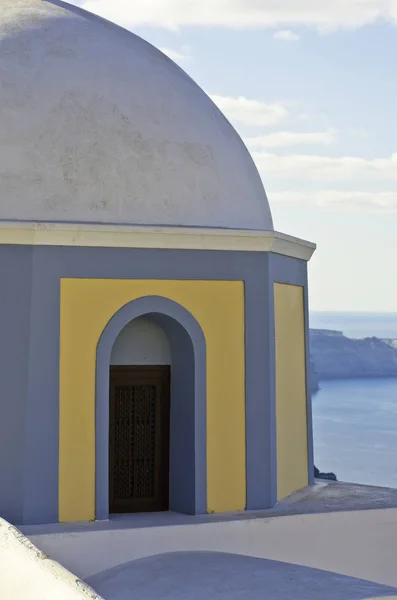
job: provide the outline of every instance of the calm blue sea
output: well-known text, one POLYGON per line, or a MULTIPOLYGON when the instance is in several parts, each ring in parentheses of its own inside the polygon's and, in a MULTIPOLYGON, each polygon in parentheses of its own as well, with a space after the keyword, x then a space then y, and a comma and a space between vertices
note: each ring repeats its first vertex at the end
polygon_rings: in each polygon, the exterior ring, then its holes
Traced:
MULTIPOLYGON (((320 381, 321 390, 313 397, 313 419, 315 464, 322 471, 332 471, 336 473, 339 480, 364 484, 397 487, 397 379, 353 379, 353 380, 320 381)), ((397 314, 353 313, 312 313, 310 317, 310 327, 341 330, 349 337, 365 337, 369 336, 397 338, 397 314)))
POLYGON ((393 487, 397 487, 397 379, 357 379, 353 380, 344 380, 324 381, 320 383, 321 390, 313 397, 313 416, 315 464, 321 471, 332 471, 336 473, 339 480, 344 481, 393 487))

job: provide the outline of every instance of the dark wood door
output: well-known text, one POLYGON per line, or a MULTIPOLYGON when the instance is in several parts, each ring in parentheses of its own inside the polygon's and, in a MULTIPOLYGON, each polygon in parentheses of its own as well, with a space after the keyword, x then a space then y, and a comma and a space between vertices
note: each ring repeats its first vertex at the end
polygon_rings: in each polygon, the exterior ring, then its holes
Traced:
POLYGON ((151 512, 169 510, 169 449, 170 427, 170 367, 166 366, 147 367, 111 366, 110 371, 109 462, 109 513, 151 512))

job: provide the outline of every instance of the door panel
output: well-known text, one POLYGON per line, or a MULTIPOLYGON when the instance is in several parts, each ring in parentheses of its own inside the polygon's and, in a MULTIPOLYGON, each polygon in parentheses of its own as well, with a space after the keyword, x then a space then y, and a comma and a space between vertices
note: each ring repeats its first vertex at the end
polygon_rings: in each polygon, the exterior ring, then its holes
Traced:
POLYGON ((170 424, 170 368, 166 366, 152 367, 112 366, 110 370, 109 461, 109 509, 111 513, 147 512, 169 510, 169 446, 170 424))

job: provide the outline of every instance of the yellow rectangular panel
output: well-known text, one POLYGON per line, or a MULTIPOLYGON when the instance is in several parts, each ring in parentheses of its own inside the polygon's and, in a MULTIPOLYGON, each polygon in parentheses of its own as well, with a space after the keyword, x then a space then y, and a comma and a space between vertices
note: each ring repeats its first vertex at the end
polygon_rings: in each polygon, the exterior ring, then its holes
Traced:
POLYGON ((245 392, 244 286, 242 281, 198 281, 63 279, 61 283, 60 382, 59 503, 59 520, 65 522, 95 519, 95 380, 96 348, 102 332, 113 315, 127 303, 145 296, 162 296, 178 303, 191 313, 201 327, 206 340, 207 356, 207 500, 209 513, 244 510, 246 502, 245 392))
POLYGON ((276 408, 277 430, 277 495, 279 500, 308 485, 308 447, 306 389, 305 317, 303 287, 276 283, 274 287, 275 319, 276 373, 276 408))

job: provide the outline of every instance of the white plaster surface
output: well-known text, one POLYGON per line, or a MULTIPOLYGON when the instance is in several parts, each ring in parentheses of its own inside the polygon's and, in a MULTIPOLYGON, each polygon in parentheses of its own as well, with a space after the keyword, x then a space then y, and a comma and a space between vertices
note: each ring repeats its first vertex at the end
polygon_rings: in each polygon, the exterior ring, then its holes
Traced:
POLYGON ((43 221, 110 223, 212 227, 265 230, 273 230, 271 214, 263 185, 249 153, 236 132, 210 99, 184 72, 162 53, 135 35, 78 9, 40 0, 0 0, 0 219, 43 221))
POLYGON ((374 594, 392 593, 390 588, 335 574, 280 562, 225 553, 201 552, 181 552, 160 555, 135 561, 93 578, 91 583, 109 600, 132 600, 137 597, 141 600, 206 600, 211 599, 236 600, 363 600, 374 594))
POLYGON ((73 569, 109 600, 129 600, 138 596, 141 600, 206 600, 210 598, 233 600, 366 600, 384 597, 397 599, 396 585, 397 527, 397 490, 344 483, 318 482, 280 502, 272 509, 255 513, 192 516, 170 513, 123 515, 105 522, 60 524, 24 527, 24 531, 60 560, 73 569))
POLYGON ((73 575, 60 565, 52 560, 36 547, 14 527, 0 517, 0 600, 102 600, 99 596, 86 584, 73 575))
POLYGON ((111 356, 111 365, 171 365, 171 353, 168 339, 163 329, 158 325, 149 319, 143 317, 134 320, 130 323, 121 331, 114 344, 111 356))
MULTIPOLYGON (((77 529, 56 534, 34 535, 34 528, 30 528, 31 539, 39 546, 80 576, 93 584, 103 594, 112 578, 115 587, 120 593, 139 579, 140 568, 133 566, 133 561, 144 561, 139 563, 146 574, 147 586, 153 577, 165 578, 170 565, 167 561, 145 560, 151 557, 183 552, 212 552, 264 559, 328 572, 397 588, 397 509, 386 509, 285 516, 172 526, 172 515, 168 514, 151 516, 153 526, 147 526, 149 517, 143 516, 112 523, 100 530, 87 529, 83 532, 77 529)), ((267 566, 258 564, 256 566, 236 568, 241 575, 261 572, 267 566)), ((346 598, 372 598, 378 594, 373 589, 360 596, 346 596, 346 598)), ((173 574, 175 585, 181 586, 182 575, 173 574)), ((172 560, 175 570, 181 555, 175 554, 172 560)), ((293 598, 297 596, 283 594, 269 598, 293 598)), ((394 595, 390 588, 378 596, 394 595)), ((218 565, 220 573, 228 573, 224 566, 218 565)), ((152 586, 153 598, 162 598, 155 591, 152 586)), ((199 560, 196 567, 204 576, 205 570, 201 570, 199 560)), ((115 599, 130 597, 116 594, 115 599)), ((208 585, 218 585, 214 578, 208 585)), ((224 598, 235 598, 229 595, 225 592, 224 598)), ((334 595, 339 599, 344 596, 334 595)))

